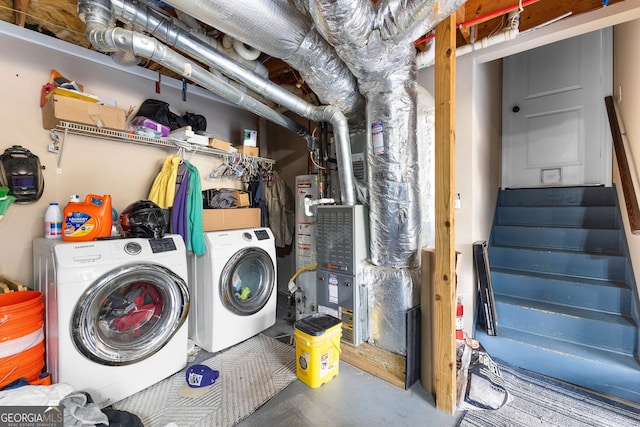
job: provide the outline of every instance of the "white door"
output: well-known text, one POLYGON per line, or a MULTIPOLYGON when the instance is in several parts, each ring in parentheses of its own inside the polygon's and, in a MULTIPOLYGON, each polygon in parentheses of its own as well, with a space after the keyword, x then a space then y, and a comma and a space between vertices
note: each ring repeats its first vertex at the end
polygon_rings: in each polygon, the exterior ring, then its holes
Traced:
POLYGON ((611 93, 612 81, 612 29, 607 28, 508 57, 503 60, 503 147, 502 188, 547 187, 552 186, 611 185, 611 137, 603 98, 611 93))

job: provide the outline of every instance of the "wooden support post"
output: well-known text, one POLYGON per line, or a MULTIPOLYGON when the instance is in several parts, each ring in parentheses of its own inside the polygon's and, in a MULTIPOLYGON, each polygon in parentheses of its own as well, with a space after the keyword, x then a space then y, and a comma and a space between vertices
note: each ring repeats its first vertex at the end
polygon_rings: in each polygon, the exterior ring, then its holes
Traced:
POLYGON ((455 32, 456 22, 454 13, 436 26, 435 49, 435 209, 436 232, 435 245, 435 277, 432 295, 434 330, 435 335, 432 339, 435 356, 433 376, 437 409, 453 414, 456 403, 456 362, 455 339, 455 239, 454 212, 455 170, 455 122, 456 36, 455 32))

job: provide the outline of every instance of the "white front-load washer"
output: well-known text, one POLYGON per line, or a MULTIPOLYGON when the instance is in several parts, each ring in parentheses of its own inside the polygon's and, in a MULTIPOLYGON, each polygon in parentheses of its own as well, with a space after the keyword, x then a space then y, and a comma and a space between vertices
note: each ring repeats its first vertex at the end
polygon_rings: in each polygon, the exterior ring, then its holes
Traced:
POLYGON ((189 282, 192 300, 192 309, 189 319, 190 336, 199 347, 210 352, 220 351, 256 335, 273 325, 276 319, 276 254, 273 234, 270 228, 258 228, 208 232, 204 234, 206 250, 203 256, 189 255, 189 282))
POLYGON ((188 316, 190 301, 187 279, 187 262, 184 242, 179 235, 167 235, 161 239, 132 238, 81 242, 66 242, 40 238, 33 241, 34 271, 36 286, 46 297, 46 367, 54 383, 69 383, 78 391, 87 391, 98 405, 107 406, 146 388, 184 368, 187 362, 188 316))

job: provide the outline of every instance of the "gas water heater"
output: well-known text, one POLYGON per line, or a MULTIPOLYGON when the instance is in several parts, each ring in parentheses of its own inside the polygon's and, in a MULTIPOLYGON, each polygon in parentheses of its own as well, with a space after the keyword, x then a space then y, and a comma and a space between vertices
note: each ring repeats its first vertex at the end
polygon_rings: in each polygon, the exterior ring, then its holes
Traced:
MULTIPOLYGON (((296 221, 295 250, 296 272, 317 262, 316 249, 316 219, 315 215, 316 207, 312 207, 310 211, 305 209, 305 199, 310 198, 314 200, 319 198, 318 175, 302 175, 296 177, 295 213, 296 221)), ((317 301, 316 276, 315 271, 301 271, 295 282, 298 288, 294 292, 296 320, 299 320, 310 315, 317 313, 317 301)))

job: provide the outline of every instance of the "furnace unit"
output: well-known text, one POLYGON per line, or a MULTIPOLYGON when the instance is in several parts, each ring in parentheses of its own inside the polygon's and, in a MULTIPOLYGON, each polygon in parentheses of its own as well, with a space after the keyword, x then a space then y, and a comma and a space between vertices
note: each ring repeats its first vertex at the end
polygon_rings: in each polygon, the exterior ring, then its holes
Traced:
POLYGON ((367 339, 367 313, 368 309, 366 289, 361 279, 360 267, 362 262, 368 259, 368 212, 363 205, 348 206, 344 205, 337 206, 317 206, 316 217, 316 247, 318 267, 317 272, 317 296, 318 312, 332 315, 342 320, 342 340, 357 346, 367 339))

